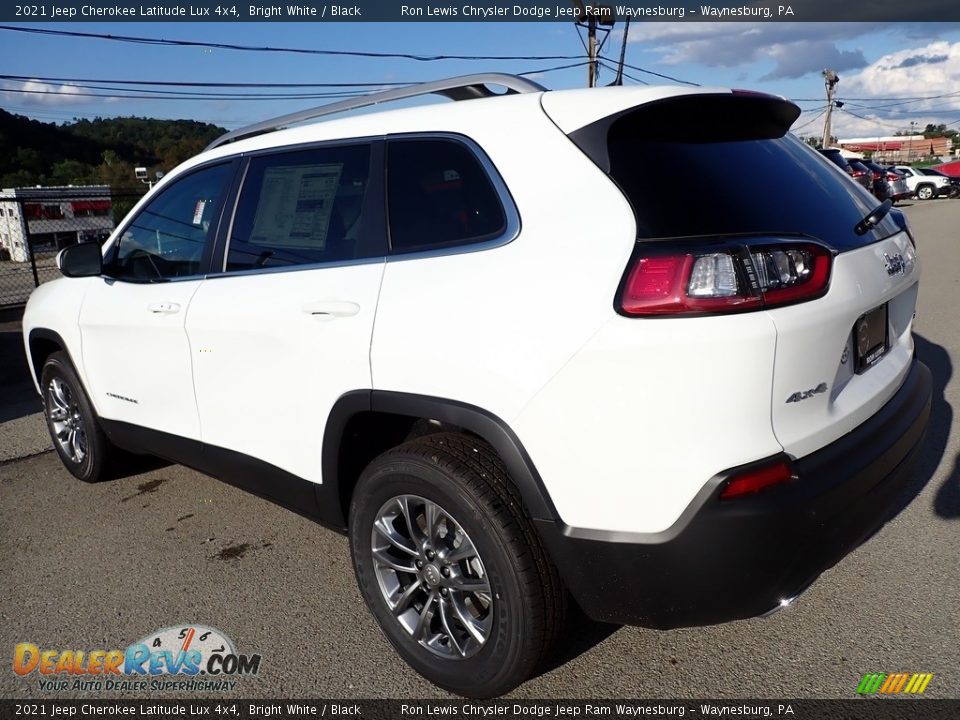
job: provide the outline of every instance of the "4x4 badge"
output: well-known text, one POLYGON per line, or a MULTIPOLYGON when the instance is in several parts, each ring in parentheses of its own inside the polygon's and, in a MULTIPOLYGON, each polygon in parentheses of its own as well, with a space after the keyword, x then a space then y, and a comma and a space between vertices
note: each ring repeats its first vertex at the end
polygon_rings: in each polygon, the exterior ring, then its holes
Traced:
POLYGON ((787 398, 786 403, 793 403, 808 399, 814 395, 824 393, 827 389, 827 383, 822 382, 814 388, 804 391, 795 392, 787 398))
POLYGON ((898 253, 892 256, 885 253, 883 255, 885 262, 887 275, 892 276, 899 274, 903 274, 905 272, 906 264, 902 255, 898 253))

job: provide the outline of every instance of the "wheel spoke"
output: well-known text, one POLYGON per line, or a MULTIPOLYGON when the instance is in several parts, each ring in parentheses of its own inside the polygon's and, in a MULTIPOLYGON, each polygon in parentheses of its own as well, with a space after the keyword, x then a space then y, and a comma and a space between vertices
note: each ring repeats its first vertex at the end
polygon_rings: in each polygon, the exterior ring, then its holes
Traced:
POLYGON ((478 554, 468 537, 464 533, 460 546, 454 549, 448 551, 443 554, 444 561, 450 563, 454 563, 474 557, 478 554))
POLYGON ((404 591, 391 606, 391 611, 396 615, 400 615, 409 608, 411 600, 420 587, 420 580, 414 580, 404 591))
POLYGON ((451 604, 457 617, 469 633, 479 645, 484 643, 486 639, 485 634, 477 622, 467 610, 463 608, 461 602, 452 601, 451 604))
POLYGON ((410 505, 410 496, 403 496, 397 499, 402 514, 405 520, 410 538, 419 546, 423 544, 423 538, 419 531, 419 527, 416 522, 416 517, 410 505))
POLYGON ((58 405, 53 405, 49 411, 49 417, 54 422, 62 422, 68 418, 68 411, 58 405))
POLYGON ((438 513, 439 509, 437 505, 426 500, 424 507, 426 541, 431 544, 435 544, 438 519, 438 513))
POLYGON ((385 549, 374 549, 373 554, 376 563, 382 567, 388 567, 398 572, 416 574, 416 569, 412 562, 408 565, 404 565, 389 556, 385 549))
POLYGON ((61 381, 55 378, 51 383, 52 394, 59 407, 61 407, 68 410, 70 406, 70 401, 67 395, 69 391, 61 381))
POLYGON ((82 430, 74 428, 72 446, 74 450, 74 458, 77 462, 81 462, 84 458, 86 453, 84 445, 84 438, 82 430))
POLYGON ((439 605, 441 623, 451 643, 461 657, 465 656, 465 649, 461 644, 454 630, 454 626, 453 619, 450 617, 451 601, 441 598, 439 605))
POLYGON ((433 613, 432 607, 437 597, 436 591, 431 591, 427 600, 424 604, 422 611, 421 611, 416 625, 414 629, 413 636, 418 641, 422 639, 425 631, 429 626, 433 613))
POLYGON ((490 588, 489 583, 486 578, 475 578, 467 576, 456 575, 449 578, 446 583, 450 588, 461 592, 470 593, 490 593, 490 588))
POLYGON ((394 528, 385 519, 381 517, 374 523, 374 529, 394 547, 410 555, 415 556, 419 554, 417 549, 406 544, 404 540, 394 528))

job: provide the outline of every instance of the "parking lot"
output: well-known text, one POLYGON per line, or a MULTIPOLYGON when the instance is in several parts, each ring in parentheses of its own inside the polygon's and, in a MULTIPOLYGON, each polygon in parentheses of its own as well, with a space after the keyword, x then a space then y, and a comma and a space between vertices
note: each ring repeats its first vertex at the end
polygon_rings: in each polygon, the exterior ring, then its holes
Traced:
MULTIPOLYGON (((16 323, 0 326, 0 652, 9 653, 18 642, 54 649, 120 649, 160 628, 187 623, 213 626, 230 636, 240 652, 262 654, 260 677, 242 679, 228 697, 311 697, 374 698, 443 697, 443 693, 408 669, 380 634, 356 590, 345 539, 297 515, 177 465, 145 467, 140 474, 97 485, 85 485, 70 477, 49 448, 31 388, 24 382, 16 323)), ((851 697, 866 672, 933 672, 926 696, 960 698, 960 445, 954 408, 960 403, 960 384, 953 368, 960 355, 960 200, 909 202, 905 209, 916 234, 924 273, 915 329, 918 355, 934 372, 932 421, 909 506, 874 538, 826 574, 791 607, 769 618, 666 632, 575 622, 549 667, 513 693, 526 698, 851 697)), ((1 697, 69 697, 76 694, 40 690, 36 673, 24 679, 13 674, 8 654, 0 680, 1 697)))

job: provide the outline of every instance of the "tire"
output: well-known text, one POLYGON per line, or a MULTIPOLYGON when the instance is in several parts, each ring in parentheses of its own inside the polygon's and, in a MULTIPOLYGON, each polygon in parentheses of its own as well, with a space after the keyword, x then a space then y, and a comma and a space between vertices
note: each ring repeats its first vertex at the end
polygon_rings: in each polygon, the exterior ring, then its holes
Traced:
POLYGON ((936 195, 933 186, 929 185, 922 185, 918 187, 916 194, 917 198, 921 200, 928 200, 933 199, 936 195))
POLYGON ((566 609, 566 594, 500 458, 490 446, 478 439, 458 433, 445 432, 417 438, 382 454, 364 470, 354 492, 350 512, 350 548, 360 592, 382 630, 401 657, 425 678, 445 689, 464 696, 482 698, 498 696, 516 687, 532 674, 552 648, 561 629, 566 609), (434 541, 424 544, 428 513, 434 515, 434 541))
POLYGON ((46 423, 54 448, 68 471, 80 480, 92 483, 103 479, 105 470, 116 451, 104 435, 96 415, 68 357, 64 352, 55 352, 48 357, 42 369, 40 385, 46 423))

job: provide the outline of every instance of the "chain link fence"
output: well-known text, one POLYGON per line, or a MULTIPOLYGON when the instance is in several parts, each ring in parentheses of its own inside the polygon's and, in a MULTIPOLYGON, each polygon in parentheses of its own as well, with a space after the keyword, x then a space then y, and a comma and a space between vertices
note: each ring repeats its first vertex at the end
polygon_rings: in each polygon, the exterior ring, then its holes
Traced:
POLYGON ((64 248, 81 242, 96 241, 102 244, 127 213, 142 196, 143 192, 116 192, 105 185, 63 188, 21 188, 0 191, 0 309, 24 305, 36 286, 60 276, 56 263, 56 254, 64 248))

